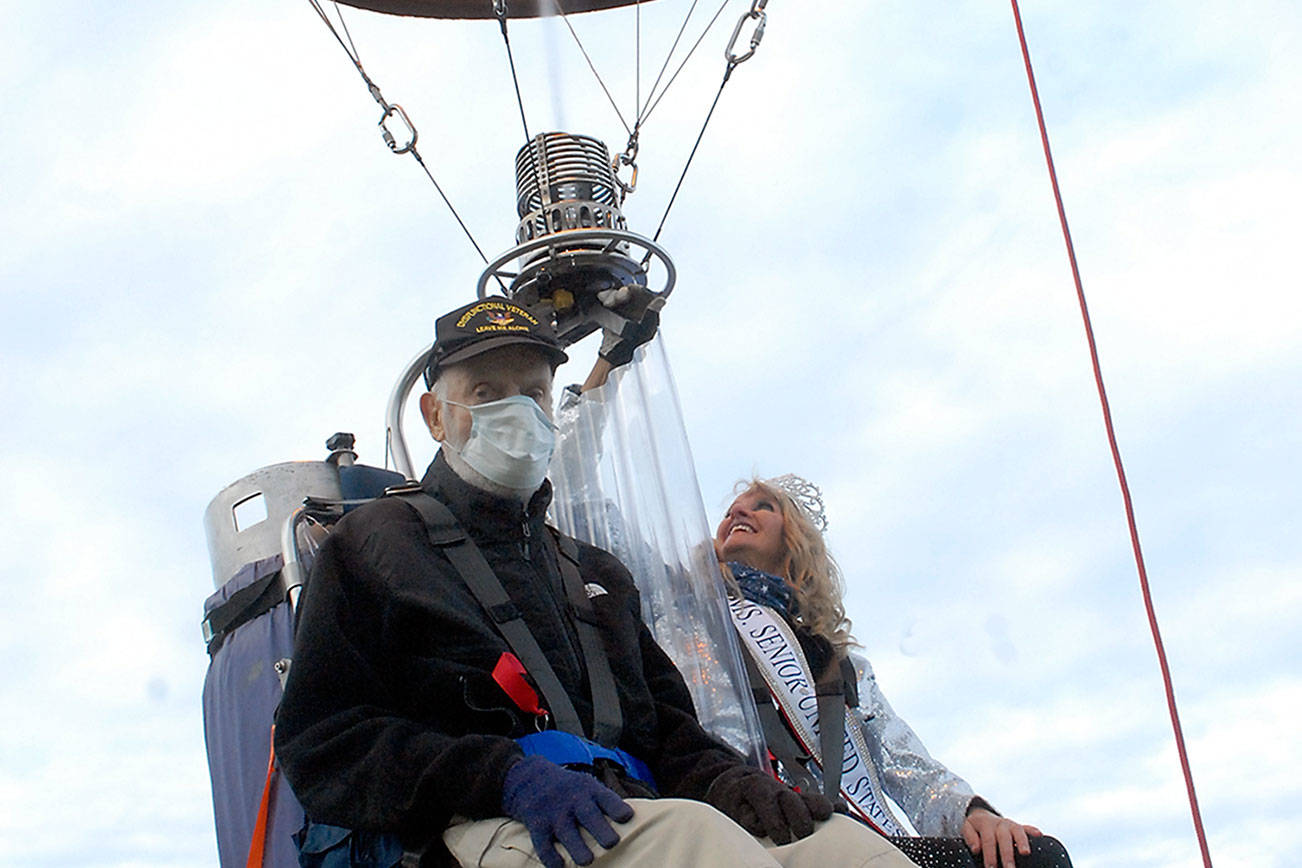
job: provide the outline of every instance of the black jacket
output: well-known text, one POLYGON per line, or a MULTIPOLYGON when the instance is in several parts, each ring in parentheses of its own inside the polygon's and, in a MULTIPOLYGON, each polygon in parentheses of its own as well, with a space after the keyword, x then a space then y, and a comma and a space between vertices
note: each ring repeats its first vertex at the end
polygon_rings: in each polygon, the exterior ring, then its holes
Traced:
MULTIPOLYGON (((277 721, 276 750, 285 773, 312 820, 357 829, 398 833, 409 847, 437 838, 453 815, 474 819, 501 815, 503 775, 522 754, 514 738, 534 731, 533 717, 519 711, 490 674, 507 645, 443 554, 430 545, 418 513, 400 498, 388 497, 357 509, 342 519, 319 553, 301 601, 294 659, 277 721)), ((626 568, 608 552, 579 544, 580 571, 585 583, 597 583, 608 592, 592 599, 620 698, 625 726, 619 746, 649 764, 662 795, 701 799, 717 775, 744 760, 700 729, 684 682, 641 620, 639 595, 626 568)), ((593 713, 586 677, 557 565, 542 542, 551 486, 546 482, 527 507, 489 495, 458 478, 439 454, 422 483, 450 509, 481 550, 526 621, 589 730, 593 713)))

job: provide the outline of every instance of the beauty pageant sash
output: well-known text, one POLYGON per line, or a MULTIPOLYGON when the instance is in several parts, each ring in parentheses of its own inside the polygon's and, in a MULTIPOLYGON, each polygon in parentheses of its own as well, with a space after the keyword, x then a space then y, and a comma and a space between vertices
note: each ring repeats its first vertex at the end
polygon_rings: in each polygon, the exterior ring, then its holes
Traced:
MULTIPOLYGON (((821 766, 822 762, 815 681, 798 642, 787 623, 770 609, 747 600, 729 596, 729 609, 742 645, 756 664, 797 743, 821 766)), ((845 708, 845 741, 843 751, 841 794, 853 813, 885 835, 900 836, 908 834, 889 810, 882 792, 879 776, 871 760, 856 710, 845 708)))

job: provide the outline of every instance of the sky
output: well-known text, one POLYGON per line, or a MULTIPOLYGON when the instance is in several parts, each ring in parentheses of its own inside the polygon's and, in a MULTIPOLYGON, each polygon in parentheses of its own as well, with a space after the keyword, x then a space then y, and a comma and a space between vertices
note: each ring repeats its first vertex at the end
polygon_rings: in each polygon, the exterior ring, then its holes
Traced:
MULTIPOLYGON (((1079 866, 1189 866, 1200 861, 1010 7, 1000 2, 772 2, 764 43, 730 80, 661 237, 680 273, 662 323, 708 514, 720 515, 738 479, 796 471, 822 486, 853 625, 887 695, 934 753, 1004 812, 1062 838, 1079 866)), ((49 4, 8 0, 0 170, 0 395, 8 415, 0 519, 8 553, 0 567, 0 866, 205 866, 217 863, 199 700, 207 661, 197 624, 213 583, 201 524, 204 506, 223 486, 268 463, 322 459, 331 432, 355 431, 362 462, 383 464, 384 401, 403 366, 430 340, 434 317, 471 299, 482 264, 416 164, 389 154, 374 127, 380 111, 307 2, 93 4, 72 15, 49 4)), ((1022 9, 1215 864, 1281 867, 1301 847, 1302 757, 1295 722, 1302 707, 1302 512, 1297 505, 1302 316, 1294 258, 1298 228, 1302 13, 1297 4, 1027 0, 1022 9)), ((424 158, 489 256, 508 249, 515 230, 513 160, 524 134, 495 24, 415 22, 358 12, 346 16, 369 74, 414 120, 424 158)), ((632 230, 652 234, 722 75, 721 47, 744 6, 733 2, 642 131, 638 188, 624 207, 632 230)), ((562 25, 512 25, 529 128, 586 132, 620 150, 626 135, 562 25)), ((573 22, 624 111, 646 90, 687 3, 646 3, 639 84, 631 13, 600 13, 573 22)), ((559 378, 580 381, 596 348, 583 343, 559 378)))

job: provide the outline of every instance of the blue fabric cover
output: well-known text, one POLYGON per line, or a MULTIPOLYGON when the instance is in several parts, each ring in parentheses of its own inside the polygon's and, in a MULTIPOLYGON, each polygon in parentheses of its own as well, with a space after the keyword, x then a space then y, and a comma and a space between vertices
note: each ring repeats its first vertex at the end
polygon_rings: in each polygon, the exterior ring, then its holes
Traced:
MULTIPOLYGON (((203 690, 204 724, 221 868, 244 868, 266 777, 273 717, 282 692, 274 662, 292 656, 293 618, 288 603, 281 604, 230 633, 210 662, 203 690)), ((268 839, 263 868, 295 868, 298 860, 292 834, 304 824, 304 812, 283 777, 277 774, 270 804, 268 839)), ((278 555, 247 565, 204 602, 205 616, 237 591, 281 568, 282 558, 278 555)))
POLYGON ((339 475, 342 497, 346 500, 373 498, 381 496, 386 487, 403 484, 406 480, 402 473, 366 465, 347 465, 339 468, 339 475))
MULTIPOLYGON (((229 634, 210 662, 203 691, 204 721, 221 868, 244 868, 265 781, 273 718, 281 697, 281 684, 274 667, 275 662, 292 656, 294 624, 290 605, 284 602, 229 634)), ((304 812, 284 778, 277 774, 272 795, 264 868, 295 868, 299 863, 293 836, 304 824, 304 812)), ((339 467, 341 494, 347 500, 379 497, 386 487, 406 481, 400 473, 365 465, 339 467)), ((205 616, 228 600, 234 593, 282 568, 280 554, 246 565, 203 603, 205 616)))

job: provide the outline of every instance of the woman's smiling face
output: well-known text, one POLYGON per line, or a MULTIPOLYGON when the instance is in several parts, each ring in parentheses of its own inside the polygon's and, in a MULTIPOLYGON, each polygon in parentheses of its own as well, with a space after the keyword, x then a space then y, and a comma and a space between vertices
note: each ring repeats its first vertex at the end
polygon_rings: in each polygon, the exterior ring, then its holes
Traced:
POLYGON ((760 570, 781 575, 786 561, 786 548, 783 538, 784 521, 775 499, 760 489, 752 488, 740 495, 726 512, 716 532, 715 543, 716 552, 722 561, 737 561, 760 570))

